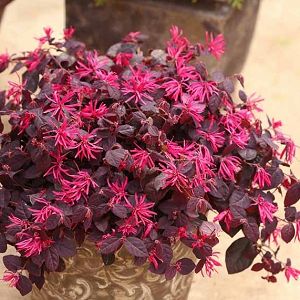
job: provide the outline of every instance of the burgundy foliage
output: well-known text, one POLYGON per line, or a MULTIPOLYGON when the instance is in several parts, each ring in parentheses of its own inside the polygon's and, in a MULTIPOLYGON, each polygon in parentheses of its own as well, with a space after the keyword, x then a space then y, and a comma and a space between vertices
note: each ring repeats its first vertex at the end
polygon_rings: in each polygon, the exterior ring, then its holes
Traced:
POLYGON ((154 50, 147 54, 141 53, 140 44, 144 37, 138 32, 131 33, 102 56, 95 51, 88 51, 83 44, 72 39, 73 29, 67 29, 62 40, 53 39, 51 29, 47 28, 36 49, 21 56, 0 55, 0 72, 12 66, 12 73, 19 73, 20 82, 9 82, 8 90, 0 92, 1 117, 8 116, 11 128, 1 135, 0 166, 0 251, 5 252, 8 244, 15 247, 20 256, 7 255, 3 258, 6 269, 3 279, 20 290, 22 295, 30 292, 32 285, 43 286, 45 272, 63 271, 64 265, 63 259, 76 255, 76 247, 87 239, 94 242, 106 265, 114 263, 114 253, 124 246, 133 257, 138 266, 148 261, 150 271, 172 279, 177 273, 185 275, 193 271, 211 276, 219 265, 215 246, 219 243, 218 236, 222 230, 233 238, 240 231, 244 236, 234 241, 225 254, 228 273, 237 273, 249 267, 259 254, 263 259, 252 267, 253 271, 267 270, 266 280, 275 282, 277 273, 284 271, 288 280, 299 277, 300 272, 292 267, 289 258, 285 264, 277 259, 277 249, 271 250, 272 244, 277 245, 280 235, 285 243, 300 238, 300 214, 294 206, 300 197, 300 184, 293 174, 287 171, 295 153, 295 144, 280 129, 281 123, 271 120, 265 129, 255 115, 262 99, 254 94, 249 96, 241 89, 238 98, 234 96, 235 84, 245 84, 241 75, 226 77, 219 73, 209 74, 201 58, 210 55, 218 59, 224 54, 224 41, 221 35, 215 37, 207 34, 205 43, 191 44, 177 27, 171 27, 171 38, 166 45, 166 50, 154 50), (175 243, 182 243, 193 251, 196 260, 184 257, 174 262, 172 249, 175 243), (275 190, 285 194, 285 217, 278 218, 278 204, 275 200, 275 190))

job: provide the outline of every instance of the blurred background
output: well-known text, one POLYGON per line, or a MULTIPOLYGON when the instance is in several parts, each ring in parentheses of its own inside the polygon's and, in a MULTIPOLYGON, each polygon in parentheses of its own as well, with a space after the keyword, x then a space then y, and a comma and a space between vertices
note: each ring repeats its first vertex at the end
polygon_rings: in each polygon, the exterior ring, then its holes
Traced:
MULTIPOLYGON (((298 146, 300 143, 299 117, 300 113, 300 61, 298 57, 300 50, 300 0, 263 0, 261 2, 254 33, 246 61, 241 72, 245 78, 245 89, 248 94, 255 92, 265 98, 263 106, 265 113, 274 118, 283 120, 284 131, 292 136, 298 146)), ((2 19, 0 30, 0 53, 6 50, 10 53, 33 49, 37 43, 34 37, 41 36, 43 27, 51 26, 57 35, 60 35, 65 25, 66 15, 65 1, 61 0, 16 0, 8 5, 2 19)), ((294 300, 299 299, 300 291, 300 283, 295 281, 287 284, 285 278, 280 274, 278 284, 268 283, 260 278, 260 274, 248 270, 240 274, 232 275, 227 275, 225 267, 224 257, 219 257, 223 265, 218 274, 214 275, 211 279, 202 277, 201 275, 195 276, 190 295, 189 300, 215 299, 230 300, 236 298, 248 300, 259 300, 268 299, 279 300, 283 299, 294 300)), ((293 265, 300 269, 300 242, 296 243, 286 249, 283 244, 281 251, 282 258, 288 256, 293 257, 293 265)), ((17 291, 0 282, 0 300, 14 300, 23 299, 17 291)), ((228 237, 222 235, 219 250, 223 254, 231 242, 228 237)), ((293 166, 293 171, 300 177, 300 150, 293 166)), ((4 73, 0 75, 0 90, 5 89, 9 75, 4 73)), ((0 274, 4 271, 1 259, 0 274)), ((203 38, 203 34, 199 34, 199 39, 203 38)), ((101 31, 101 27, 96 29, 101 31)))

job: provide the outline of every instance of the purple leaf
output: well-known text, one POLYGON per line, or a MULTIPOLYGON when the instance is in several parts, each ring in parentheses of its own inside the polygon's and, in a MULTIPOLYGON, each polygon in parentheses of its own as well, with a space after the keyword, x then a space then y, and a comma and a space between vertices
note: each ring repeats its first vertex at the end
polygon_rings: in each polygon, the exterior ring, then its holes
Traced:
POLYGON ((20 269, 21 269, 22 265, 22 262, 20 257, 19 256, 11 255, 7 255, 3 257, 3 263, 8 270, 14 272, 15 272, 20 269))
POLYGON ((238 154, 244 159, 248 161, 250 161, 256 158, 257 154, 257 151, 254 149, 246 148, 244 149, 240 149, 238 150, 238 154))
POLYGON ((243 237, 244 238, 240 238, 232 243, 228 249, 227 249, 225 258, 227 270, 229 274, 233 274, 238 273, 248 268, 252 263, 257 254, 257 253, 253 247, 253 246, 252 242, 248 239, 243 237))
POLYGON ((59 215, 53 214, 54 215, 50 215, 47 219, 45 225, 46 230, 52 230, 54 229, 59 225, 60 217, 59 215))
POLYGON ((16 287, 19 291, 22 296, 24 296, 31 292, 32 288, 32 283, 30 279, 23 275, 20 275, 19 279, 16 285, 16 287))
POLYGON ((287 206, 291 206, 298 202, 298 201, 300 198, 300 182, 296 182, 298 183, 293 184, 289 189, 286 194, 284 201, 284 205, 287 206))
POLYGON ((106 255, 102 254, 102 256, 101 254, 102 260, 105 266, 108 266, 113 264, 115 260, 115 256, 112 252, 111 254, 106 255))
POLYGON ((123 242, 119 237, 108 237, 102 242, 101 247, 100 249, 102 254, 106 254, 104 255, 110 254, 117 251, 121 246, 123 242))
POLYGON ((45 251, 45 264, 46 268, 50 271, 54 271, 58 268, 59 262, 59 257, 58 252, 55 247, 51 247, 45 251))
POLYGON ((38 289, 41 290, 45 282, 45 280, 44 276, 36 276, 32 274, 29 274, 29 278, 33 284, 35 284, 38 289))
POLYGON ((136 129, 132 126, 125 124, 127 125, 122 125, 117 128, 117 132, 121 134, 129 137, 133 135, 135 130, 136 129))
POLYGON ((146 257, 148 256, 148 252, 146 247, 143 241, 138 238, 134 237, 129 237, 125 240, 124 245, 128 251, 128 252, 134 256, 141 257, 146 257))
POLYGON ((255 220, 254 218, 248 218, 247 222, 243 224, 243 232, 244 234, 250 241, 255 242, 259 239, 259 229, 258 225, 255 220))
POLYGON ((282 227, 281 232, 281 236, 283 241, 287 243, 289 243, 293 238, 295 234, 295 229, 293 223, 290 223, 282 227))
POLYGON ((108 164, 118 168, 119 167, 121 162, 124 160, 126 153, 127 152, 123 149, 119 148, 120 149, 109 150, 107 151, 105 156, 105 160, 108 164))
POLYGON ((291 222, 295 221, 296 217, 297 211, 295 207, 286 207, 285 210, 285 219, 290 222, 291 222))
POLYGON ((175 266, 171 266, 167 268, 165 274, 166 281, 167 280, 171 280, 176 276, 177 270, 175 266))
POLYGON ((183 258, 179 260, 178 259, 177 263, 180 266, 178 272, 182 275, 186 275, 192 272, 195 268, 195 264, 191 259, 187 258, 183 258))
POLYGON ((211 113, 215 113, 218 109, 221 103, 221 100, 219 96, 214 94, 210 97, 208 104, 208 107, 211 112, 211 113))
POLYGON ((61 240, 56 241, 55 245, 59 256, 65 258, 74 256, 76 253, 76 244, 74 240, 65 237, 61 240))
POLYGON ((7 243, 5 235, 1 233, 0 236, 0 253, 5 253, 7 249, 7 243))
POLYGON ((123 219, 127 217, 127 210, 125 206, 120 204, 115 204, 112 209, 113 214, 120 218, 124 218, 123 219))

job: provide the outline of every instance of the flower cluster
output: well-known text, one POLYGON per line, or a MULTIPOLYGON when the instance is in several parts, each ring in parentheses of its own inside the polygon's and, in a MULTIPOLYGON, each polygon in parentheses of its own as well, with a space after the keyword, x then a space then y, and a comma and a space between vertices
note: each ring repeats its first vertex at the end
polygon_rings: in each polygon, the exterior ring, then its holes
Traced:
POLYGON ((209 276, 220 266, 215 247, 219 243, 218 236, 222 230, 233 238, 240 231, 244 237, 235 240, 226 252, 226 264, 229 273, 237 273, 249 267, 259 254, 263 259, 252 267, 254 271, 264 270, 268 273, 263 278, 273 282, 277 273, 284 272, 288 280, 300 276, 289 258, 286 263, 278 261, 277 250, 271 250, 281 239, 285 242, 300 238, 300 214, 295 205, 300 197, 300 183, 294 175, 286 171, 295 154, 295 144, 280 129, 282 123, 271 120, 265 129, 255 114, 262 99, 254 94, 249 96, 241 89, 234 100, 235 83, 243 84, 243 76, 226 77, 219 73, 209 74, 203 61, 208 54, 220 59, 224 52, 223 36, 207 34, 205 42, 194 45, 174 25, 165 51, 156 49, 144 56, 139 47, 143 37, 139 32, 131 33, 101 56, 95 51, 88 51, 83 44, 72 39, 73 29, 66 29, 62 40, 53 39, 51 29, 47 28, 36 49, 21 56, 0 55, 0 72, 9 67, 22 79, 17 83, 10 82, 8 90, 0 92, 1 116, 8 116, 11 129, 1 134, 0 167, 0 251, 5 252, 8 244, 15 247, 21 256, 8 255, 3 258, 6 269, 3 279, 19 289, 23 295, 31 291, 32 284, 43 287, 45 272, 63 270, 63 258, 75 255, 77 247, 87 239, 95 243, 105 261, 113 262, 115 252, 124 246, 138 264, 148 263, 150 272, 162 274, 169 280, 178 272, 183 275, 193 271, 209 276), (174 262, 172 248, 177 243, 182 243, 194 253, 195 259, 184 257, 174 262), (284 202, 285 216, 279 218, 274 191, 286 194, 284 202))

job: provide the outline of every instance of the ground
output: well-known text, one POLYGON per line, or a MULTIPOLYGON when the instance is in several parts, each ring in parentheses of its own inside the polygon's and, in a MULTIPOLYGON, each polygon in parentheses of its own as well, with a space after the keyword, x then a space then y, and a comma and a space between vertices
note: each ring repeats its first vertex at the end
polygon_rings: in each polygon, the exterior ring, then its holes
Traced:
MULTIPOLYGON (((300 50, 300 41, 299 37, 300 27, 300 9, 299 0, 264 0, 261 4, 261 8, 254 37, 247 62, 242 73, 246 79, 246 89, 247 93, 256 92, 265 98, 264 108, 267 114, 275 118, 284 120, 284 130, 293 137, 298 146, 300 142, 299 118, 300 110, 300 61, 298 57, 300 50)), ((230 300, 236 298, 244 300, 261 300, 265 299, 280 300, 284 299, 293 300, 299 299, 300 289, 299 282, 286 283, 285 279, 281 275, 277 284, 269 284, 260 278, 259 274, 249 271, 235 275, 227 275, 224 266, 211 278, 202 278, 202 275, 195 276, 190 295, 189 300, 199 300, 208 298, 212 300, 230 300)), ((57 32, 61 32, 64 22, 64 0, 33 0, 29 1, 15 0, 8 8, 4 17, 0 32, 0 52, 7 49, 10 53, 32 48, 35 42, 31 38, 40 34, 43 26, 51 25, 57 32)), ((295 266, 300 267, 300 245, 298 241, 292 248, 281 247, 282 257, 292 256, 295 266)), ((15 290, 0 282, 0 300, 22 299, 15 290)), ((231 242, 229 238, 222 236, 219 250, 222 254, 231 242)), ((299 150, 298 156, 293 166, 294 173, 300 176, 299 150)), ((4 88, 7 77, 0 76, 0 89, 4 88)), ((3 274, 3 267, 1 263, 0 274, 3 274)), ((224 257, 220 258, 224 265, 224 257)))

